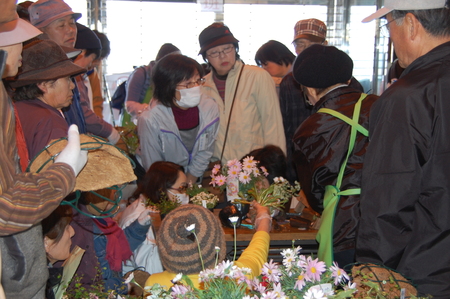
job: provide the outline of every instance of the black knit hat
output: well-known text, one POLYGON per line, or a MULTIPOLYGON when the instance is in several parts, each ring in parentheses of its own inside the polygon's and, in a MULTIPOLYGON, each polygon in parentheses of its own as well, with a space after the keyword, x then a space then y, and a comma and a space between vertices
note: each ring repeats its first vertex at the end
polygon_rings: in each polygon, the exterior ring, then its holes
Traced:
POLYGON ((199 54, 203 54, 205 52, 209 49, 220 45, 227 44, 232 44, 240 42, 233 35, 227 26, 220 22, 216 22, 207 27, 200 33, 199 37, 199 41, 201 49, 200 48, 199 54))
POLYGON ((301 52, 294 62, 293 73, 295 80, 300 84, 307 87, 318 88, 326 88, 339 83, 345 83, 352 78, 353 63, 352 59, 344 52, 332 46, 327 46, 316 44, 314 44, 301 52))
POLYGON ((189 226, 195 224, 195 232, 199 242, 205 269, 214 268, 216 257, 216 246, 220 248, 219 257, 219 262, 225 258, 226 248, 224 233, 222 228, 218 220, 212 212, 198 205, 188 204, 179 207, 167 214, 158 230, 157 243, 162 264, 166 270, 173 273, 194 274, 202 271, 202 266, 198 251, 197 243, 194 234, 186 230, 189 226))

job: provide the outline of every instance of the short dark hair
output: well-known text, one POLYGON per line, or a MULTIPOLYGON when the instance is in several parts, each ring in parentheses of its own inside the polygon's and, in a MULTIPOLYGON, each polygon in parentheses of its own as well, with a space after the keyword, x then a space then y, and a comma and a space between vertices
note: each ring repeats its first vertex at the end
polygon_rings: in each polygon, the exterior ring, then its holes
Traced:
POLYGON ((67 205, 59 205, 49 216, 42 220, 41 225, 42 223, 42 230, 43 236, 55 241, 55 242, 59 242, 64 234, 66 228, 70 223, 72 219, 72 208, 67 205))
POLYGON ((408 12, 414 15, 422 25, 427 32, 433 36, 438 37, 450 36, 450 10, 447 6, 446 8, 423 10, 396 10, 392 11, 392 16, 396 21, 399 25, 403 22, 403 18, 408 12))
POLYGON ((137 199, 142 194, 147 198, 153 203, 159 203, 161 196, 161 192, 167 193, 169 188, 170 188, 174 185, 178 178, 179 172, 180 171, 184 172, 184 168, 181 166, 172 162, 164 161, 158 161, 153 163, 146 173, 144 177, 132 197, 132 198, 137 199))
POLYGON ((194 76, 197 71, 201 78, 203 75, 203 69, 199 63, 192 58, 179 54, 172 54, 164 57, 156 63, 152 78, 154 86, 154 97, 161 102, 165 107, 173 107, 177 84, 194 76))
POLYGON ((255 57, 255 61, 258 66, 261 66, 265 64, 269 61, 275 63, 279 65, 283 65, 287 66, 293 63, 295 59, 295 55, 283 44, 277 41, 273 40, 269 40, 269 41, 261 46, 256 53, 255 57))
POLYGON ((99 48, 95 49, 85 49, 85 54, 84 54, 86 57, 92 54, 95 54, 96 55, 94 59, 94 60, 99 58, 101 54, 101 49, 97 49, 99 48))
POLYGON ((111 50, 110 46, 110 42, 108 38, 105 34, 94 29, 93 31, 97 36, 101 43, 101 46, 102 48, 100 53, 98 57, 97 55, 97 59, 103 59, 107 58, 110 54, 111 50))
POLYGON ((169 54, 176 52, 180 52, 180 51, 177 47, 170 43, 164 43, 159 50, 155 59, 156 62, 169 54))
POLYGON ((268 145, 262 148, 256 149, 247 154, 244 158, 248 156, 253 156, 255 161, 259 161, 258 167, 264 166, 269 174, 267 177, 267 179, 271 185, 274 181, 274 177, 281 177, 286 178, 287 170, 287 166, 286 157, 284 153, 280 147, 273 145, 268 145))
POLYGON ((12 96, 15 102, 16 101, 29 100, 37 98, 43 95, 44 94, 42 90, 37 86, 37 82, 29 85, 23 86, 16 88, 12 96))

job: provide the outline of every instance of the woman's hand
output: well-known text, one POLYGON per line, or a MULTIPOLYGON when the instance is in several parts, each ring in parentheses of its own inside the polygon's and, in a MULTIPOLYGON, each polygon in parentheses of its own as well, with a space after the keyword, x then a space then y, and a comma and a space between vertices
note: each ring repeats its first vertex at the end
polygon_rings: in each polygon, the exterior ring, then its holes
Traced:
POLYGON ((271 230, 272 218, 270 215, 270 210, 268 207, 260 205, 260 204, 253 200, 252 204, 252 208, 256 211, 256 215, 253 222, 256 231, 266 231, 268 234, 271 230))

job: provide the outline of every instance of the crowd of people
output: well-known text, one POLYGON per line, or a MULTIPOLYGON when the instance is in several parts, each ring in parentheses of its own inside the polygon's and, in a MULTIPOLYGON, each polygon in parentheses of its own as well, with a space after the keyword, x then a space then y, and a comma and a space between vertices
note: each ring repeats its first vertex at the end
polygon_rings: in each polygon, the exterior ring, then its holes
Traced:
MULTIPOLYGON (((160 284, 169 289, 177 273, 186 274, 198 288, 198 275, 203 266, 213 267, 217 255, 224 260, 226 245, 220 222, 208 209, 190 204, 186 191, 189 183, 204 182, 214 165, 251 155, 269 170, 268 183, 277 175, 286 176, 290 182, 299 181, 309 206, 323 217, 318 234, 319 258, 329 264, 334 260, 341 266, 359 262, 382 264, 412 279, 420 294, 441 298, 450 298, 450 257, 446 252, 450 239, 449 161, 446 157, 450 124, 445 115, 449 104, 445 99, 450 90, 450 10, 448 0, 410 1, 385 0, 384 6, 362 22, 383 18, 397 57, 388 87, 381 95, 365 94, 361 85, 353 76, 353 60, 345 52, 327 44, 327 24, 317 19, 304 19, 295 23, 293 43, 296 55, 280 42, 271 39, 255 53, 256 66, 245 64, 239 57, 239 41, 224 23, 214 22, 199 33, 199 52, 205 64, 182 54, 179 48, 169 43, 163 45, 154 61, 135 70, 127 82, 124 106, 126 123, 136 123, 140 145, 135 157, 146 172, 138 180, 137 187, 116 216, 111 216, 119 200, 114 187, 82 193, 74 208, 59 203, 72 198, 77 176, 88 161, 86 151, 80 148, 80 133, 100 136, 112 144, 121 143, 118 130, 103 120, 99 103, 103 102, 99 64, 110 55, 109 42, 104 34, 77 23, 82 14, 74 12, 63 0, 41 0, 16 4, 16 0, 2 0, 0 4, 0 57, 2 76, 0 87, 0 210, 1 298, 57 298, 65 289, 88 288, 97 283, 120 294, 131 294, 132 287, 124 278, 126 271, 143 266, 150 276, 141 285, 160 284), (51 141, 63 137, 68 138, 68 143, 51 166, 38 173, 27 172, 27 166, 51 141), (153 230, 148 201, 158 204, 162 197, 183 204, 165 216, 157 232, 153 230), (79 282, 62 285, 63 263, 78 250, 83 251, 72 274, 79 282), (200 247, 185 228, 193 224, 200 247)), ((272 219, 268 207, 253 203, 256 231, 248 247, 235 264, 250 268, 257 276, 268 257, 272 219)))

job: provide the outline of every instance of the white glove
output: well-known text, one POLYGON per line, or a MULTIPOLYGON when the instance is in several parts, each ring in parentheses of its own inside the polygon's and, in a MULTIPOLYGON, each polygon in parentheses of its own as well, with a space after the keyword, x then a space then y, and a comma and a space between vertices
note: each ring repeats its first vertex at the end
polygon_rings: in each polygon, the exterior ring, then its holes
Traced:
POLYGON ((61 152, 56 159, 55 162, 65 163, 72 167, 72 168, 74 170, 76 177, 85 165, 87 161, 87 151, 81 150, 80 145, 80 138, 77 125, 70 125, 68 132, 68 142, 65 148, 61 152))
POLYGON ((139 215, 138 219, 138 223, 143 226, 145 226, 151 224, 151 220, 150 213, 151 211, 148 209, 146 209, 139 215))
POLYGON ((111 133, 108 137, 107 140, 108 138, 109 143, 113 144, 114 146, 120 139, 120 135, 118 131, 114 128, 113 129, 111 133))

